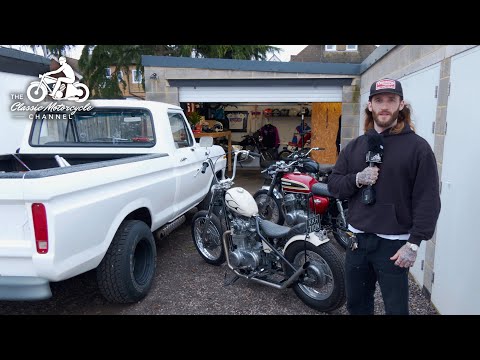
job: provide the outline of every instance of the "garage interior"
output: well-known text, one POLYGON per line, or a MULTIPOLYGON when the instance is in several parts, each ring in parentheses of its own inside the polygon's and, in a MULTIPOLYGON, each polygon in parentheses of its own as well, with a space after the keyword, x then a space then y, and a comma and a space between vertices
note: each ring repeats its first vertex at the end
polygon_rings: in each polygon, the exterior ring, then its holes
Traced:
MULTIPOLYGON (((312 152, 312 158, 321 163, 332 164, 336 161, 340 136, 341 102, 325 103, 292 103, 278 102, 275 103, 180 103, 186 114, 197 113, 209 124, 211 130, 216 122, 221 122, 224 130, 230 130, 233 143, 240 142, 246 134, 251 135, 265 126, 272 126, 278 131, 279 141, 276 149, 278 153, 290 146, 294 146, 296 141, 299 148, 302 143, 301 129, 304 128, 304 143, 306 147, 318 147, 326 149, 318 152, 312 152)), ((258 158, 242 163, 242 167, 259 167, 258 158)), ((267 146, 272 143, 265 139, 262 143, 267 146)))

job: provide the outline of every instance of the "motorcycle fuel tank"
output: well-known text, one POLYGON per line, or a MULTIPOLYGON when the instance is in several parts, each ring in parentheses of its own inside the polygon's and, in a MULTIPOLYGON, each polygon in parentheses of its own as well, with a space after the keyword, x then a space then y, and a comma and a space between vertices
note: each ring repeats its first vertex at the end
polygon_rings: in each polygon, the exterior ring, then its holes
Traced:
MULTIPOLYGON (((283 176, 281 180, 282 186, 284 192, 310 194, 312 186, 318 182, 316 179, 308 175, 297 172, 292 173, 288 173, 283 176)), ((310 199, 309 206, 310 204, 310 209, 314 210, 316 214, 323 214, 327 211, 329 204, 329 200, 327 197, 319 196, 314 196, 310 199)))
POLYGON ((282 187, 285 192, 299 193, 303 193, 307 194, 310 192, 311 188, 318 181, 311 176, 297 172, 293 173, 288 173, 283 176, 281 180, 282 187))
POLYGON ((248 191, 243 188, 239 187, 235 187, 228 190, 225 195, 225 202, 227 207, 228 207, 233 211, 243 216, 250 217, 258 214, 258 207, 252 195, 248 191))

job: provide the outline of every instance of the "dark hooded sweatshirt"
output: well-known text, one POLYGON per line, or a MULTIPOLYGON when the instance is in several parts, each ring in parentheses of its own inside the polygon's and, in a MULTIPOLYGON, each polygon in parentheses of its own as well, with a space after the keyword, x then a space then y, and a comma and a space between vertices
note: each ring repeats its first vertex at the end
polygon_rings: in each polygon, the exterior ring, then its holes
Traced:
POLYGON ((440 210, 439 181, 435 156, 427 141, 413 132, 409 127, 405 126, 400 134, 390 134, 388 129, 382 133, 384 146, 384 153, 381 164, 377 164, 380 170, 378 180, 374 186, 376 193, 376 202, 372 205, 365 205, 360 201, 363 188, 357 188, 355 180, 356 174, 364 169, 369 164, 365 162, 365 156, 368 150, 367 136, 363 135, 351 141, 341 152, 328 182, 328 189, 335 196, 341 199, 349 199, 347 222, 354 227, 367 233, 388 234, 394 235, 410 233, 409 242, 419 245, 422 240, 429 240, 433 235, 440 210))

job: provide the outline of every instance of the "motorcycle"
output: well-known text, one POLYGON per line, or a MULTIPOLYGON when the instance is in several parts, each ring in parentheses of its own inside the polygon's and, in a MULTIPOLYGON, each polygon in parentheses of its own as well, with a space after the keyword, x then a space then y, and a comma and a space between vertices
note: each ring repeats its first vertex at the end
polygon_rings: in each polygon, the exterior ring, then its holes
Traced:
MULTIPOLYGON (((262 143, 262 137, 259 130, 258 130, 252 134, 254 135, 247 134, 242 136, 242 140, 239 142, 232 142, 237 145, 242 146, 242 149, 248 150, 252 152, 254 151, 260 153, 260 167, 265 168, 269 165, 273 163, 278 157, 277 151, 274 149, 265 147, 262 143)), ((242 155, 240 159, 243 162, 247 162, 253 158, 242 155)))
MULTIPOLYGON (((318 227, 319 219, 312 216, 312 226, 308 227, 303 223, 291 228, 275 224, 259 217, 257 205, 251 194, 241 187, 233 187, 238 154, 260 156, 247 150, 234 151, 234 162, 232 178, 219 180, 214 176, 215 181, 211 189, 212 194, 208 210, 199 211, 193 218, 191 230, 194 244, 199 254, 207 263, 219 266, 226 261, 229 270, 233 272, 233 278, 225 285, 230 285, 239 278, 242 278, 281 290, 292 287, 296 295, 308 306, 319 311, 328 312, 337 309, 345 303, 345 287, 344 260, 323 230, 318 227)), ((211 158, 207 158, 200 171, 204 173, 207 167, 214 169, 214 164, 211 158)))
MULTIPOLYGON (((27 96, 29 100, 35 103, 43 101, 47 95, 53 96, 52 91, 58 79, 48 75, 39 75, 40 81, 35 81, 31 82, 27 89, 27 96)), ((57 98, 65 99, 79 102, 83 102, 87 100, 90 94, 88 87, 86 85, 77 81, 71 84, 67 84, 63 83, 57 91, 57 98)))
POLYGON ((321 216, 321 223, 323 228, 332 234, 336 241, 344 248, 350 245, 352 234, 347 227, 348 202, 336 198, 329 192, 327 183, 318 181, 316 177, 319 172, 318 163, 307 157, 312 150, 320 150, 320 148, 312 148, 305 155, 291 162, 279 161, 263 171, 268 173, 271 180, 269 185, 264 186, 253 195, 259 209, 260 216, 265 219, 277 224, 285 224, 291 226, 306 222, 309 211, 313 211, 321 216), (308 198, 308 193, 314 193, 313 200, 308 198))

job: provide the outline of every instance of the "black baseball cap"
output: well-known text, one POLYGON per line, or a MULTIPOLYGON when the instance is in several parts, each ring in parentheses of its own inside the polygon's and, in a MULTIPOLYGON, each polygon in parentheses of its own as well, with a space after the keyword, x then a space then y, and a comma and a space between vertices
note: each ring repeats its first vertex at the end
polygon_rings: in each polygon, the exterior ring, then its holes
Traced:
POLYGON ((370 102, 373 96, 382 93, 391 93, 396 94, 400 96, 401 100, 403 100, 403 93, 402 86, 400 82, 396 80, 385 78, 374 82, 371 86, 370 91, 369 100, 370 102))

